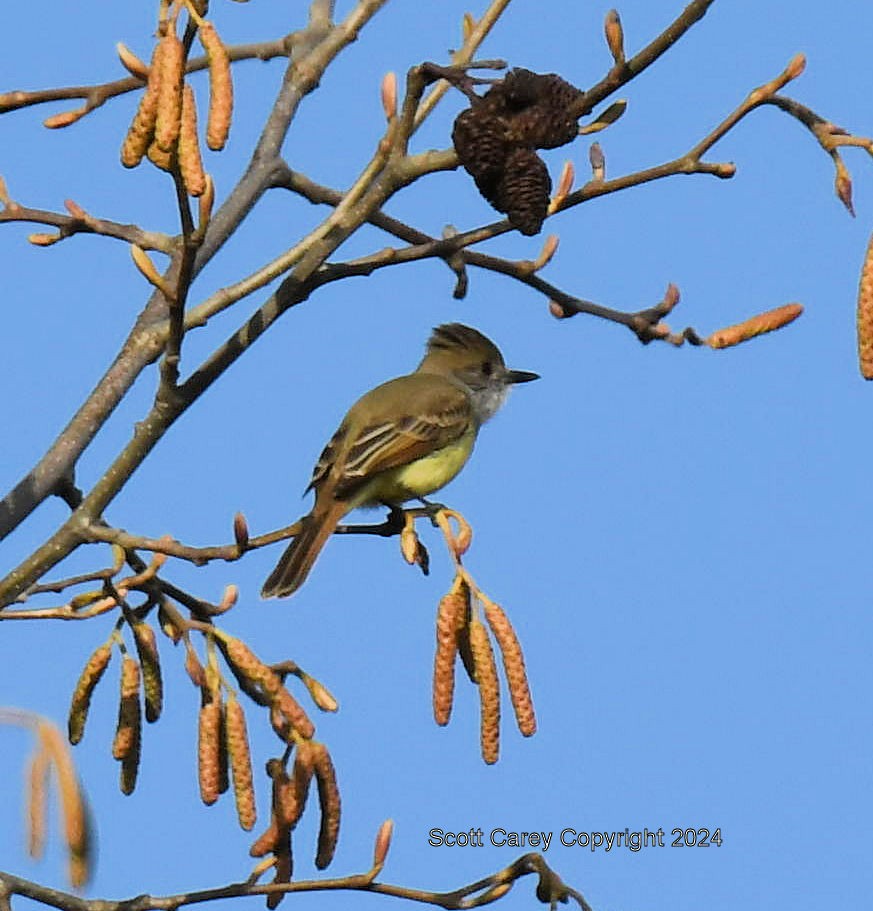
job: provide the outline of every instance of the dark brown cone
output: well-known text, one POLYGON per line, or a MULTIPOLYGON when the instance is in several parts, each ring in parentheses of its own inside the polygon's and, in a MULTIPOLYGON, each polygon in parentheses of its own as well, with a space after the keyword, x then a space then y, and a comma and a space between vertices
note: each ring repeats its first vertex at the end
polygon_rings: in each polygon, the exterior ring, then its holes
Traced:
POLYGON ((499 181, 493 204, 497 210, 505 213, 512 225, 525 235, 530 236, 539 232, 546 217, 551 189, 551 180, 545 165, 533 149, 526 148, 517 148, 508 156, 504 173, 499 181))
POLYGON ((544 100, 544 91, 546 83, 546 77, 522 67, 518 67, 509 71, 502 80, 489 90, 486 96, 489 102, 499 107, 502 116, 510 116, 514 113, 540 103, 544 100))
POLYGON ((538 74, 523 68, 514 68, 483 97, 483 105, 487 111, 496 115, 504 123, 506 140, 512 144, 536 148, 554 148, 572 141, 576 136, 583 92, 556 74, 538 74))
POLYGON ((534 150, 558 147, 572 141, 578 134, 578 119, 584 108, 584 93, 556 74, 539 74, 523 68, 515 68, 455 120, 452 137, 460 162, 473 177, 481 194, 499 211, 506 213, 514 227, 527 235, 538 234, 546 214, 551 183, 545 166, 534 150))
MULTIPOLYGON (((583 95, 581 91, 555 74, 531 74, 536 80, 537 102, 518 113, 512 120, 510 137, 513 141, 540 149, 556 148, 572 141, 578 135, 578 113, 574 113, 583 95)), ((508 82, 517 71, 513 71, 506 77, 508 82)), ((508 91, 512 92, 516 89, 512 85, 508 91)))
POLYGON ((475 180, 480 191, 486 199, 492 199, 510 149, 504 137, 504 127, 500 118, 490 113, 481 106, 464 110, 455 120, 452 133, 454 147, 463 166, 475 180))

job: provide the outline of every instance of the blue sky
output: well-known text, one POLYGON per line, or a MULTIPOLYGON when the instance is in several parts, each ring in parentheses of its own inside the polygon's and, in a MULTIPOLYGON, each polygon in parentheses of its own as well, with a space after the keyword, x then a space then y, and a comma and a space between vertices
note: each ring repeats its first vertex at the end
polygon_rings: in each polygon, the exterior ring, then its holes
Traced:
MULTIPOLYGON (((782 332, 726 352, 640 344, 623 328, 584 317, 555 322, 541 296, 503 277, 472 270, 468 299, 452 300, 453 275, 440 263, 411 264, 331 286, 288 314, 175 426, 108 511, 109 520, 134 532, 205 544, 229 541, 233 512, 243 510, 254 533, 289 523, 308 507, 300 496, 322 445, 360 392, 415 365, 431 326, 451 319, 471 323, 497 341, 511 366, 542 373, 484 430, 469 468, 440 496, 470 519, 476 532, 466 566, 513 618, 527 657, 541 730, 525 741, 506 722, 501 762, 486 769, 478 756, 477 707, 471 687, 460 682, 451 726, 437 730, 429 710, 434 612, 452 574, 435 533, 422 529, 434 563, 427 579, 401 562, 395 540, 345 538, 330 542, 305 588, 287 602, 260 602, 257 593, 279 547, 202 569, 174 563, 170 577, 214 600, 231 581, 241 587, 240 603, 222 622, 271 662, 291 657, 332 688, 342 709, 316 722, 336 761, 344 798, 344 828, 332 875, 365 870, 380 821, 396 820, 395 842, 382 878, 416 888, 451 889, 508 865, 521 851, 487 844, 492 830, 552 832, 547 861, 599 911, 755 907, 862 907, 873 888, 867 843, 871 804, 870 471, 870 395, 855 362, 854 310, 858 276, 873 217, 873 161, 860 149, 845 152, 855 183, 856 220, 835 200, 831 162, 797 123, 769 108, 745 120, 709 156, 738 165, 735 179, 674 178, 585 204, 548 222, 562 246, 543 276, 569 292, 627 311, 654 304, 672 280, 683 293, 670 325, 704 333, 792 300, 805 304, 804 316, 782 332), (559 844, 562 830, 613 832, 663 828, 665 848, 592 850, 559 844), (485 832, 483 848, 431 847, 429 829, 485 832), (721 829, 722 847, 670 847, 672 829, 721 829)), ((610 177, 657 164, 684 152, 800 50, 808 69, 786 92, 858 135, 873 133, 870 102, 872 11, 863 3, 720 3, 666 56, 622 92, 629 110, 600 140, 610 177)), ((0 486, 7 490, 39 457, 113 356, 148 292, 122 243, 82 236, 42 250, 25 241, 32 227, 3 225, 0 237, 6 335, 0 414, 5 431, 0 486)), ((100 865, 88 895, 115 897, 207 887, 247 876, 249 837, 237 829, 230 800, 203 808, 195 781, 196 696, 171 645, 161 643, 168 702, 164 718, 146 731, 140 784, 134 797, 121 798, 110 749, 116 706, 114 673, 100 687, 77 759, 100 822, 100 865)), ((456 47, 464 4, 388 5, 304 103, 284 150, 292 166, 333 187, 349 186, 381 136, 380 78, 456 47)), ((21 204, 60 210, 68 197, 95 214, 160 230, 176 230, 169 183, 152 170, 123 171, 116 154, 137 99, 127 95, 64 131, 46 132, 39 124, 62 103, 0 117, 0 172, 21 204)), ((81 83, 120 75, 112 46, 120 40, 147 57, 153 5, 52 3, 43 5, 36 40, 33 13, 18 3, 7 10, 0 90, 81 83)), ((589 86, 609 66, 600 28, 606 5, 516 1, 482 52, 589 86)), ((62 719, 79 668, 114 622, 107 617, 71 624, 3 624, 0 701, 62 719)), ((194 287, 195 303, 290 246, 324 212, 279 191, 267 199, 194 287)), ((430 177, 390 202, 386 210, 435 235, 449 222, 462 230, 495 220, 465 174, 430 177)), ((22 850, 20 773, 30 747, 23 733, 3 728, 0 854, 5 869, 61 887, 64 869, 57 840, 42 865, 32 865, 22 850)), ((282 62, 241 64, 236 72, 237 110, 228 150, 206 159, 221 196, 233 185, 281 77, 282 62)), ((305 6, 214 1, 213 20, 230 43, 276 37, 298 26, 305 6)), ((154 372, 145 374, 81 463, 80 484, 94 483, 150 405, 154 372)), ((631 52, 678 14, 680 2, 628 0, 620 9, 631 52)), ((31 551, 65 516, 60 502, 49 502, 0 547, 4 571, 31 551)), ((264 298, 257 295, 187 339, 182 366, 190 369, 264 298)), ((412 147, 445 147, 461 98, 449 95, 412 147)), ((295 836, 299 877, 311 876, 317 820, 309 814, 295 836)), ((482 247, 497 256, 533 258, 543 239, 506 236, 482 247)), ((275 749, 275 740, 253 708, 248 713, 258 771, 275 749)), ((351 259, 392 242, 374 229, 352 239, 337 255, 351 259)), ((587 138, 546 155, 554 176, 568 156, 586 174, 587 138)), ((308 907, 375 906, 387 898, 301 897, 308 907)), ((532 907, 532 886, 522 881, 500 907, 532 907)), ((97 550, 77 554, 70 567, 93 567, 97 550)))

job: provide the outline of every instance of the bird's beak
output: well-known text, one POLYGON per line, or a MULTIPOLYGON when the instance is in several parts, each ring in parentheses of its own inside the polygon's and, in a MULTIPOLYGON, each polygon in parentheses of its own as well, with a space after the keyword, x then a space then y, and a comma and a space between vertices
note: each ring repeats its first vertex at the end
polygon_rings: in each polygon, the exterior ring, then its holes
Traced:
POLYGON ((507 370, 507 381, 512 384, 524 383, 539 379, 540 375, 534 372, 515 370, 507 370))

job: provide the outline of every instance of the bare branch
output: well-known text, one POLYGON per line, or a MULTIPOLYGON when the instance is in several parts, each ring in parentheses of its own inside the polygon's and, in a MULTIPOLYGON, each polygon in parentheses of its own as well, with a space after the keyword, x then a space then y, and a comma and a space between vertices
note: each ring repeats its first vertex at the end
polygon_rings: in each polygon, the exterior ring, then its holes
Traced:
POLYGON ((0 872, 0 885, 11 895, 20 895, 62 911, 175 911, 179 908, 204 902, 260 895, 318 892, 366 892, 400 898, 453 911, 487 903, 505 895, 516 881, 530 874, 537 875, 537 898, 552 905, 572 898, 583 911, 592 910, 580 892, 565 885, 540 854, 531 853, 522 856, 501 871, 449 892, 435 892, 375 881, 371 872, 321 880, 306 880, 260 885, 255 882, 247 881, 209 889, 166 896, 139 895, 133 898, 121 900, 96 899, 86 900, 75 895, 46 887, 5 872, 0 872))
POLYGON ((0 210, 0 223, 31 223, 47 225, 59 229, 56 240, 62 240, 79 233, 100 235, 117 239, 148 249, 169 253, 173 250, 173 239, 168 235, 158 232, 150 232, 132 224, 122 224, 92 216, 70 200, 65 203, 70 215, 50 211, 25 207, 16 202, 11 202, 0 210))
MULTIPOLYGON (((27 91, 16 90, 0 94, 0 115, 27 107, 57 101, 81 99, 85 100, 85 112, 93 110, 113 98, 143 87, 145 81, 133 76, 95 85, 73 86, 27 91)), ((231 61, 255 59, 266 61, 279 57, 289 57, 300 33, 292 33, 277 40, 231 46, 227 48, 231 61)), ((208 69, 208 60, 206 56, 193 58, 187 63, 186 72, 190 73, 208 69)))
POLYGON ((203 547, 196 547, 183 544, 169 537, 151 538, 134 535, 120 529, 103 526, 93 526, 87 529, 86 536, 91 541, 117 544, 126 549, 149 551, 186 560, 196 565, 202 565, 215 560, 231 562, 238 560, 249 550, 255 550, 292 537, 299 532, 299 521, 291 525, 266 534, 249 538, 243 546, 238 543, 203 547))

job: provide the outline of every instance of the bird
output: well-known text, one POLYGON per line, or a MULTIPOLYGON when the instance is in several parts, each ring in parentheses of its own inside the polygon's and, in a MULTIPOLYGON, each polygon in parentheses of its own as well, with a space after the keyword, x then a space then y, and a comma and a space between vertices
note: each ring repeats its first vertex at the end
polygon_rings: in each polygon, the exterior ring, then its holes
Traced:
POLYGON ((263 585, 262 598, 285 597, 297 591, 306 579, 321 550, 344 516, 355 508, 383 505, 393 509, 411 500, 421 500, 448 484, 468 462, 481 426, 499 410, 512 386, 540 378, 535 372, 508 369, 498 347, 477 329, 458 323, 447 323, 434 328, 427 342, 424 357, 413 372, 388 381, 366 392, 350 409, 321 454, 305 492, 315 491, 314 507, 299 522, 300 529, 263 585))

